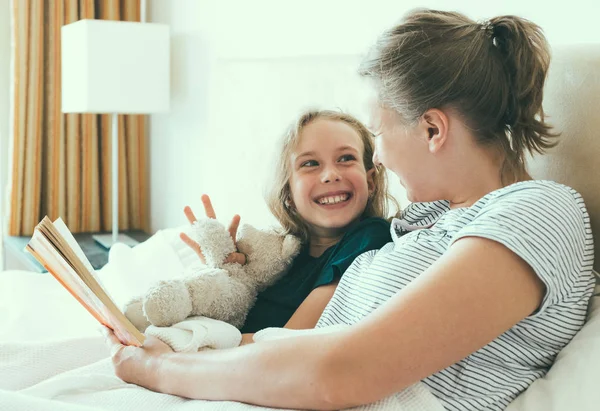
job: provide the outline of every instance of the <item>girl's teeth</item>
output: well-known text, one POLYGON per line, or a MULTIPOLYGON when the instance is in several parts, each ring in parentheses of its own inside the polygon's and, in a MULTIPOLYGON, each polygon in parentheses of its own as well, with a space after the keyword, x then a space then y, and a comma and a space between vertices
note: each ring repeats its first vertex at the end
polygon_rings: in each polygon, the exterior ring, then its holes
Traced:
POLYGON ((344 195, 339 195, 330 197, 326 197, 319 200, 320 205, 321 204, 335 204, 339 203, 348 199, 348 195, 344 195))

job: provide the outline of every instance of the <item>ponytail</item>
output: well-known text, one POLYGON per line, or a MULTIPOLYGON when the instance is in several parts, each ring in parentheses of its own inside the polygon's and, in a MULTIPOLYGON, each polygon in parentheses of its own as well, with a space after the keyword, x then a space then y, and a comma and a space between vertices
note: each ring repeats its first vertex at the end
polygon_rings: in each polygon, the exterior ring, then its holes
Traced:
POLYGON ((550 62, 550 53, 548 45, 540 27, 530 21, 514 16, 501 16, 489 20, 489 26, 492 42, 502 57, 511 91, 503 119, 512 152, 508 161, 513 164, 511 168, 515 167, 524 169, 524 159, 525 151, 542 153, 557 144, 555 137, 559 135, 551 132, 552 127, 545 122, 545 116, 542 105, 543 99, 543 89, 550 62))

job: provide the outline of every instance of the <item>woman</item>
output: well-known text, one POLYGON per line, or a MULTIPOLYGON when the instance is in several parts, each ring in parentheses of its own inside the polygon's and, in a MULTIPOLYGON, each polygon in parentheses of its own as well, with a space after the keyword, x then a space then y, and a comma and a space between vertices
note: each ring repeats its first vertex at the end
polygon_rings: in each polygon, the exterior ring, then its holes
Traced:
POLYGON ((398 176, 413 203, 393 223, 393 241, 378 252, 370 251, 358 257, 341 280, 317 327, 341 323, 355 324, 342 332, 254 344, 234 349, 193 354, 175 354, 159 341, 151 340, 145 349, 119 346, 110 335, 117 376, 154 390, 195 398, 233 400, 278 407, 324 409, 337 409, 375 401, 421 380, 448 410, 500 410, 549 369, 556 355, 582 326, 594 282, 592 273, 593 253, 589 218, 579 193, 551 181, 532 181, 525 168, 526 151, 541 152, 556 144, 542 109, 542 92, 550 60, 546 41, 539 26, 518 17, 501 15, 481 25, 457 13, 420 10, 409 13, 400 24, 383 34, 360 72, 372 80, 379 96, 373 112, 379 121, 375 158, 398 176))

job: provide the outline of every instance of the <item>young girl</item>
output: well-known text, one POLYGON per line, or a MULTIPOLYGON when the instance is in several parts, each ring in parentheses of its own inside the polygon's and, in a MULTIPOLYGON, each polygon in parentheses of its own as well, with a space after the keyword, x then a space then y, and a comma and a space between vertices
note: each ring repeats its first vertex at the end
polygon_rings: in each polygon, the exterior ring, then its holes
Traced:
POLYGON ((555 182, 532 180, 525 166, 526 151, 540 152, 556 143, 542 109, 543 88, 550 59, 546 41, 539 26, 515 16, 500 16, 480 24, 458 13, 419 9, 406 16, 402 22, 382 35, 360 72, 373 80, 379 99, 374 111, 380 123, 375 158, 396 174, 413 202, 392 225, 392 242, 378 251, 363 253, 348 269, 316 327, 340 324, 353 325, 341 331, 324 335, 309 335, 190 355, 176 354, 154 339, 143 349, 122 346, 110 335, 114 351, 113 362, 119 377, 156 390, 192 398, 231 400, 282 408, 340 409, 381 399, 420 381, 446 410, 503 410, 520 393, 549 370, 557 354, 582 327, 593 288, 593 244, 589 218, 583 200, 575 190, 555 182))
MULTIPOLYGON (((242 328, 244 343, 251 341, 252 333, 268 327, 281 327, 301 329, 313 328, 333 293, 341 276, 356 257, 366 251, 378 249, 391 240, 389 224, 386 220, 388 198, 385 172, 373 165, 373 136, 363 124, 349 115, 331 111, 310 111, 301 115, 283 137, 277 157, 278 161, 267 198, 268 206, 287 234, 293 234, 302 240, 303 248, 284 277, 259 295, 242 328)), ((201 197, 208 218, 217 218, 207 195, 201 197)), ((203 258, 200 246, 183 233, 181 238, 203 258)), ((234 240, 240 216, 235 216, 229 229, 234 240)), ((228 260, 244 264, 245 256, 234 252, 228 260)), ((186 207, 185 214, 192 224, 196 219, 190 208, 186 207)))

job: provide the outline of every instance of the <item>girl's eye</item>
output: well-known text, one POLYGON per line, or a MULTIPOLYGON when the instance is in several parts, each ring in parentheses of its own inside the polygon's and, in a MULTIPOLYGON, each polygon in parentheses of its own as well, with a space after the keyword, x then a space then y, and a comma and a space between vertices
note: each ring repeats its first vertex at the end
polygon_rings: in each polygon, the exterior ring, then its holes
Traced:
POLYGON ((354 155, 348 154, 340 157, 339 161, 342 162, 347 162, 356 160, 356 157, 354 155))
POLYGON ((300 167, 313 167, 318 165, 318 162, 314 160, 309 160, 302 163, 301 163, 300 167))

